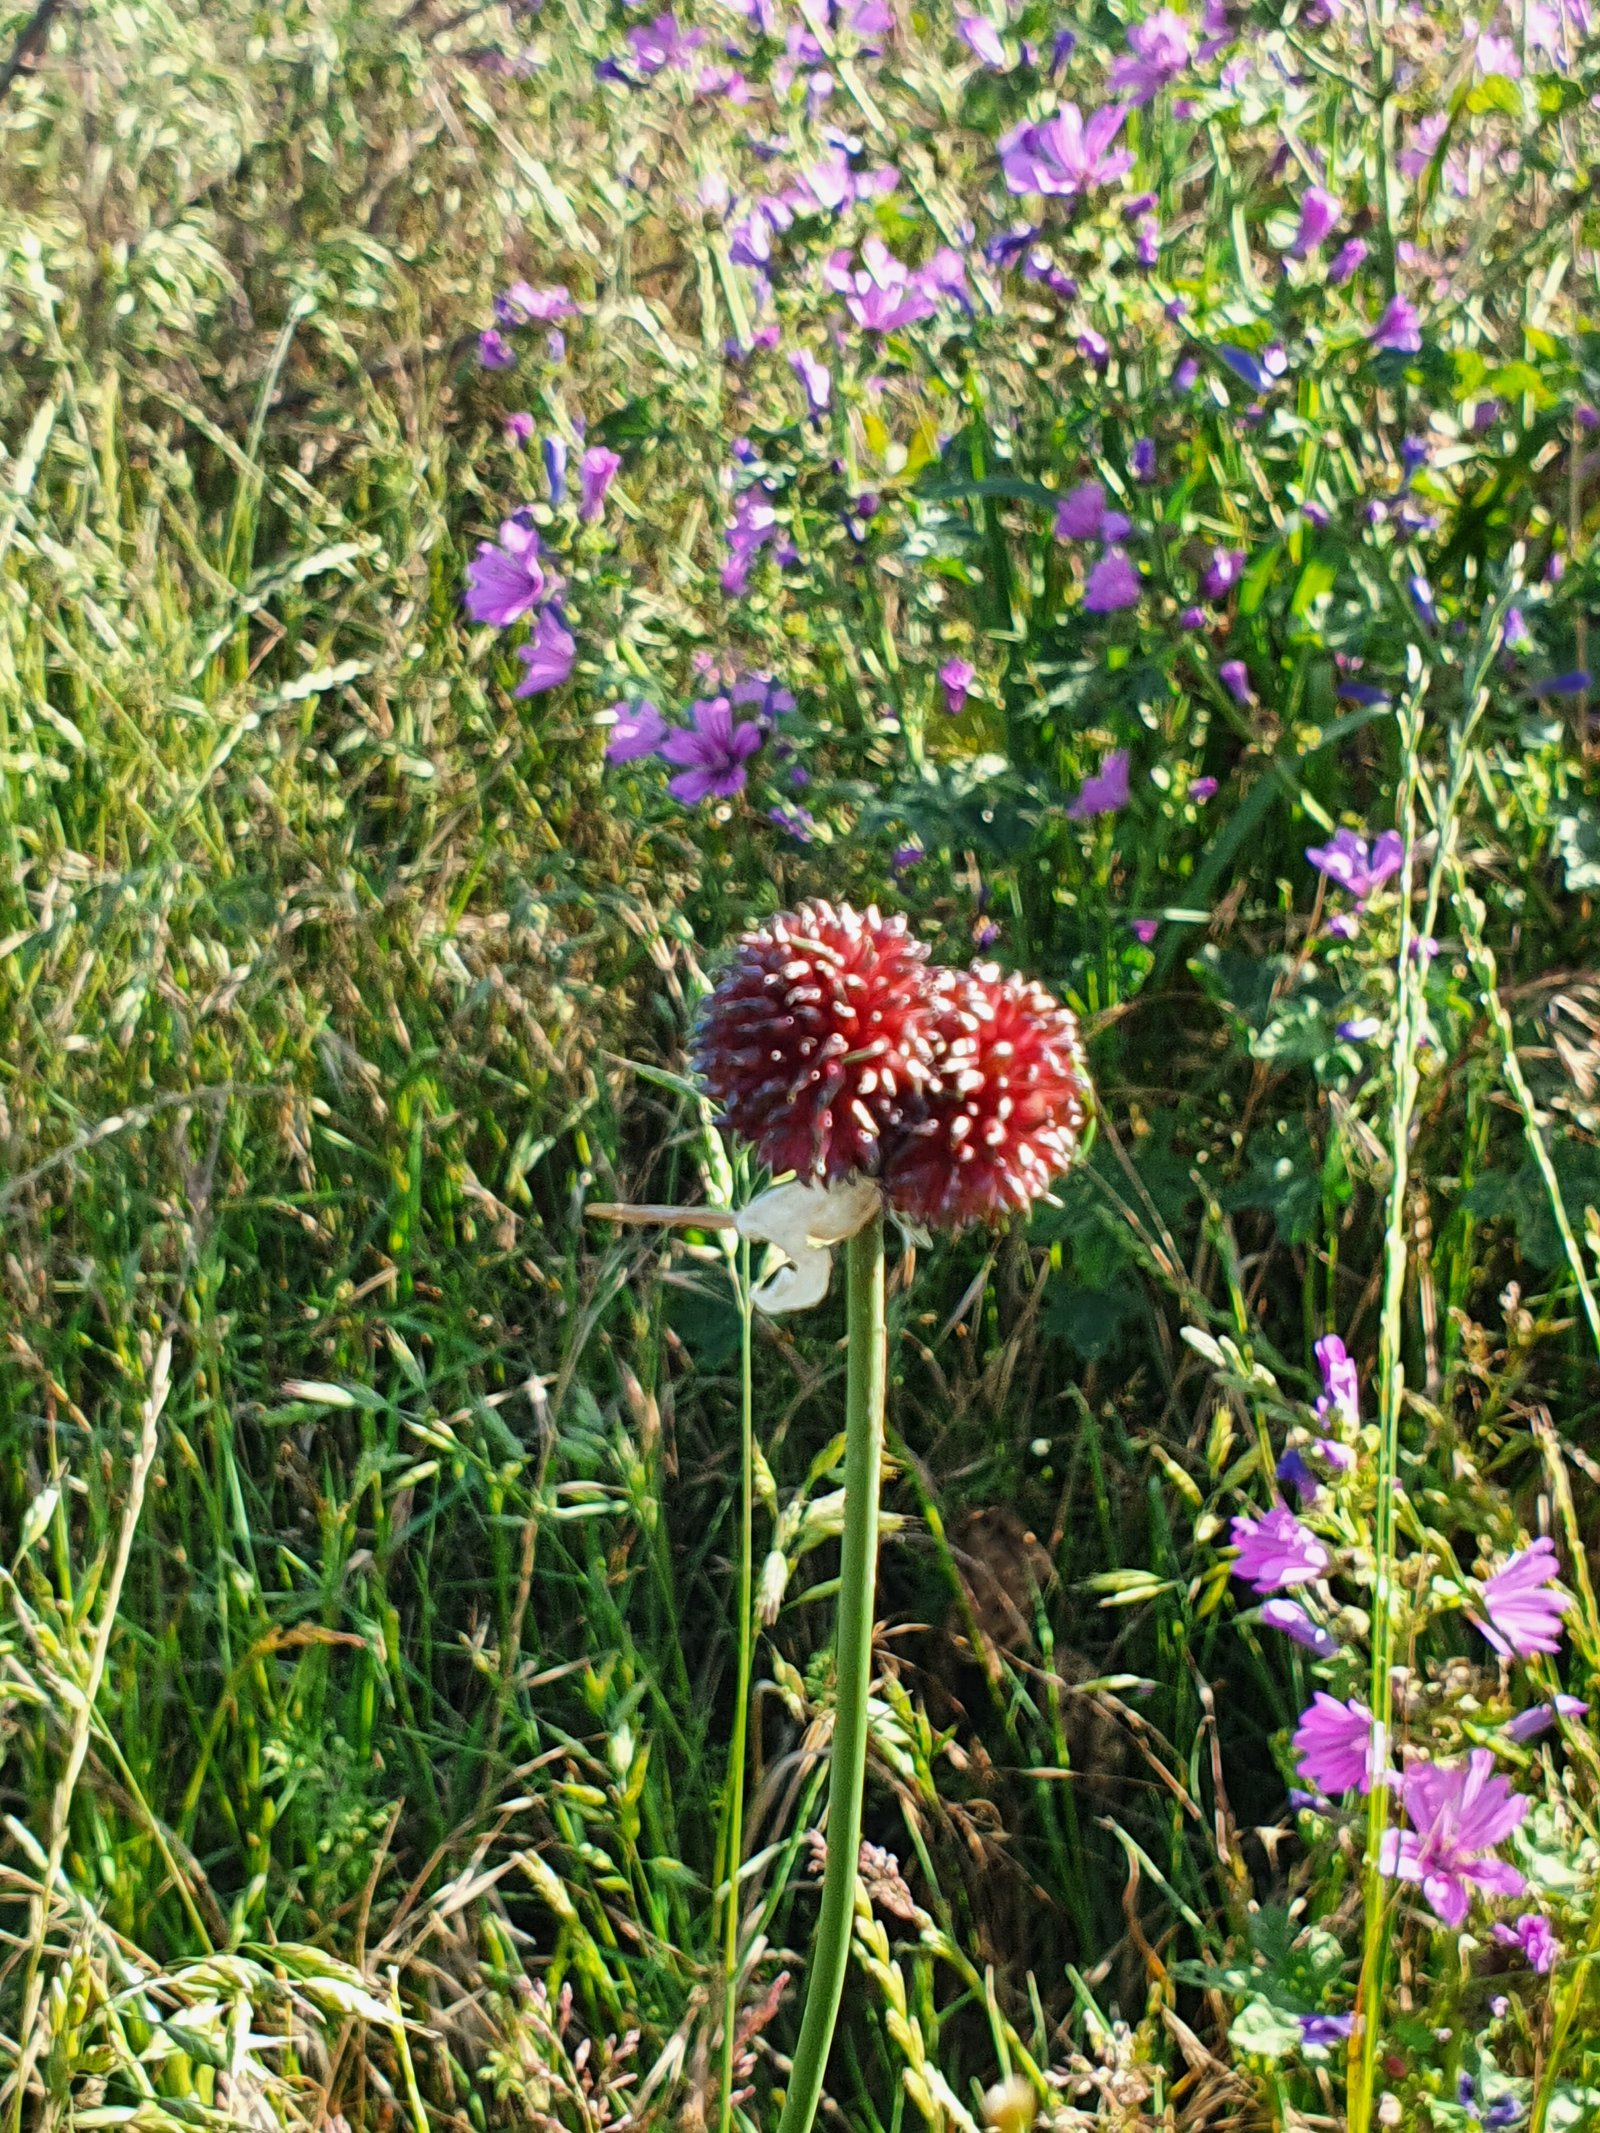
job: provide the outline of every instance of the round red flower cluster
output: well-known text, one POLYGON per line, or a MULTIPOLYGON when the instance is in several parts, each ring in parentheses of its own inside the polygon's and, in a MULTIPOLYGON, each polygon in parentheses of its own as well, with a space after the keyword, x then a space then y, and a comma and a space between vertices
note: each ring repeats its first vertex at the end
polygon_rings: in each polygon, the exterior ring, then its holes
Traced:
POLYGON ((964 971, 933 968, 904 920, 813 901, 745 936, 705 1008, 696 1042, 697 1069, 728 1125, 752 1143, 773 1172, 793 1171, 805 1182, 832 1182, 858 1173, 879 1178, 890 1207, 926 1227, 953 1229, 1027 1208, 1074 1161, 1080 1146, 1092 1096, 1076 1018, 1038 985, 979 963, 964 971))

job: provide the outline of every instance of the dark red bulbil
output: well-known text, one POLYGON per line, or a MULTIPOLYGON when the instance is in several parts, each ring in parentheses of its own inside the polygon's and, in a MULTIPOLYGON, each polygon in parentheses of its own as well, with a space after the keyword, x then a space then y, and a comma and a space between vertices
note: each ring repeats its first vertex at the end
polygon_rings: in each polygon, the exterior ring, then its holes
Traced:
POLYGON ((884 1138, 900 1126, 931 1079, 933 1036, 927 1009, 930 980, 926 947, 910 935, 904 920, 817 901, 744 936, 704 1009, 695 1047, 697 1071, 728 1125, 752 1144, 773 1173, 792 1171, 809 1183, 880 1171, 884 1138))
POLYGON ((897 1134, 886 1149, 881 1173, 887 1198, 896 1211, 932 1230, 955 1229, 1027 1209, 1079 1154, 1092 1097, 1076 1017, 1034 981, 1003 975, 995 965, 978 965, 969 970, 934 972, 931 1011, 936 1074, 922 1101, 923 1119, 897 1134))

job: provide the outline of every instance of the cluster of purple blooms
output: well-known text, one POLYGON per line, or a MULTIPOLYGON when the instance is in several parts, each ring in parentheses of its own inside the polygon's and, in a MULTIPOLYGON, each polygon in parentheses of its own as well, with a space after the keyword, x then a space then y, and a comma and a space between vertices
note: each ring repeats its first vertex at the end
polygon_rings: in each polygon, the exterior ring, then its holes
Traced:
MULTIPOLYGON (((1439 1764, 1417 1753, 1395 1769, 1389 1745, 1365 1703, 1318 1690, 1303 1714, 1292 1743, 1299 1772, 1312 1791, 1302 1804, 1320 1804, 1382 1784, 1392 1788, 1410 1826, 1387 1831, 1378 1863, 1382 1874, 1416 1885, 1438 1920, 1454 1929, 1465 1922, 1473 1896, 1515 1898, 1526 1887, 1520 1871, 1495 1854, 1527 1814, 1527 1802, 1496 1769, 1492 1750, 1474 1747, 1464 1764, 1439 1764)), ((1314 1613, 1304 1602, 1334 1567, 1329 1546, 1282 1501, 1261 1515, 1240 1515, 1232 1521, 1233 1573, 1264 1599, 1258 1617, 1324 1661, 1339 1660, 1343 1648, 1325 1620, 1325 1595, 1314 1613)), ((1558 1565, 1553 1541, 1541 1536, 1479 1585, 1469 1618, 1503 1661, 1548 1656, 1557 1651, 1569 1596, 1553 1587, 1558 1565)), ((1313 1411, 1320 1431, 1305 1449, 1293 1445, 1278 1462, 1278 1477, 1308 1507, 1329 1479, 1355 1467, 1360 1393, 1355 1366, 1337 1335, 1315 1344, 1323 1388, 1313 1411)), ((1495 1925, 1496 1939, 1518 1947, 1535 1969, 1549 1970, 1559 1954, 1552 1927, 1540 1913, 1495 1925)), ((1576 1699, 1563 1697, 1522 1712, 1502 1729, 1509 1742, 1523 1743, 1588 1707, 1576 1699)))

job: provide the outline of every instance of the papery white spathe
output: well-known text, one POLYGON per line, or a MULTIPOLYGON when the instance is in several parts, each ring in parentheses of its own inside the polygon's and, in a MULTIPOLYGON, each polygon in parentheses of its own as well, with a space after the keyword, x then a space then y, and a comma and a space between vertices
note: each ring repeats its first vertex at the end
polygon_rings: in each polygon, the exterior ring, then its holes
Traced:
POLYGON ((830 1281, 832 1247, 857 1234, 873 1216, 880 1197, 875 1181, 857 1177, 826 1186, 791 1183, 773 1187, 736 1214, 735 1227, 742 1237, 777 1247, 785 1261, 762 1278, 752 1292, 752 1303, 770 1317, 813 1307, 825 1297, 830 1281))

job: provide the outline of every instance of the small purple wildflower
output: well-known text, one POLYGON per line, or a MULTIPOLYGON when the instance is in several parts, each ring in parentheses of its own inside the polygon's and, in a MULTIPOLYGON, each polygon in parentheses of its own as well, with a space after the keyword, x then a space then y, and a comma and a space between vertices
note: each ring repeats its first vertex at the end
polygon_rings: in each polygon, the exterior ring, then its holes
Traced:
POLYGON ((1100 536, 1105 515, 1105 491, 1099 482, 1090 481, 1072 489, 1058 504, 1053 527, 1055 539, 1093 540, 1100 536))
POLYGON ((770 727, 776 719, 793 713, 796 708, 796 699, 790 690, 779 682, 775 676, 763 672, 744 675, 736 681, 730 692, 731 702, 740 708, 752 708, 759 722, 765 727, 770 727))
POLYGON ((1101 108, 1086 123, 1076 105, 1066 102, 1049 121, 1021 125, 1002 138, 998 149, 1007 188, 1018 195, 1076 196, 1094 187, 1108 184, 1132 167, 1132 152, 1110 148, 1126 117, 1126 108, 1114 105, 1101 108))
POLYGON ((1197 605, 1190 605, 1181 610, 1178 617, 1180 627, 1190 631, 1201 630, 1207 626, 1208 620, 1205 610, 1197 605))
POLYGON ((1248 668, 1241 659, 1222 662, 1218 670, 1219 678, 1228 692, 1241 707, 1248 707, 1257 701, 1250 683, 1248 668))
POLYGON ((478 337, 478 355, 480 366, 488 370, 504 370, 515 366, 516 354, 496 328, 482 330, 478 337))
POLYGON ((1419 1884, 1426 1900, 1443 1923, 1456 1929, 1465 1922, 1474 1887, 1489 1895, 1516 1896, 1525 1886, 1522 1874, 1501 1860, 1486 1856, 1522 1822, 1529 1802, 1511 1792, 1508 1780, 1494 1772, 1494 1758, 1487 1749, 1474 1749, 1465 1765, 1443 1766, 1420 1760, 1405 1772, 1401 1787, 1412 1830, 1387 1830, 1379 1856, 1381 1874, 1419 1884))
POLYGON ((1387 352, 1418 353, 1422 346, 1419 314, 1409 300, 1397 294, 1390 302, 1369 334, 1370 343, 1375 350, 1387 352))
POLYGON ((1335 1035, 1344 1041, 1354 1043, 1366 1043, 1379 1033, 1381 1023, 1377 1017, 1369 1016, 1346 1018, 1335 1025, 1335 1035))
POLYGON ((1504 627, 1504 642, 1508 650, 1519 653, 1525 653, 1535 648, 1535 642, 1520 608, 1513 606, 1506 611, 1504 627))
POLYGON ((1348 2040, 1354 2031, 1354 2015, 1299 2015, 1302 2045, 1315 2047, 1327 2047, 1348 2040))
POLYGON ((767 819, 798 841, 804 843, 813 842, 817 827, 816 818, 805 808, 796 804, 780 803, 767 810, 767 819))
POLYGON ((1507 1738, 1519 1744, 1524 1744, 1541 1736, 1555 1725, 1559 1717, 1578 1718, 1587 1715, 1590 1706, 1580 1699, 1559 1693, 1553 1701, 1530 1707, 1508 1722, 1503 1729, 1507 1738))
POLYGON ((1218 789, 1218 779, 1210 776, 1203 776, 1191 781, 1189 788, 1189 797, 1198 804, 1204 804, 1213 797, 1218 789))
POLYGON ((1369 850, 1367 839, 1342 826, 1326 846, 1306 848, 1306 857, 1311 864, 1354 897, 1357 910, 1362 910, 1375 891, 1402 869, 1405 861, 1404 843, 1398 831, 1384 831, 1369 850))
POLYGON ((957 13, 956 22, 957 34, 984 66, 996 71, 1006 71, 1007 59, 1004 44, 999 31, 989 17, 957 13))
POLYGON ((1542 1975, 1549 1973, 1559 1958, 1561 1949, 1549 1920, 1539 1912, 1525 1913, 1509 1924, 1497 1922, 1493 1929, 1495 1939, 1502 1944, 1518 1947, 1535 1972, 1542 1975))
POLYGON ((533 636, 529 642, 517 648, 517 656, 528 670, 513 692, 517 698, 527 698, 559 686, 567 680, 575 662, 576 642, 551 608, 546 608, 539 615, 533 636))
POLYGON ((747 780, 746 762, 762 745, 762 731, 755 722, 734 723, 729 698, 721 696, 694 702, 691 707, 692 727, 672 731, 660 746, 659 753, 667 762, 681 766, 680 774, 669 781, 668 792, 685 804, 697 804, 711 797, 731 797, 743 789, 747 780))
POLYGON ((1130 929, 1136 938, 1142 945, 1149 946, 1154 940, 1159 929, 1159 921, 1153 918, 1137 918, 1129 921, 1130 929))
POLYGON ((1136 480, 1142 483, 1153 480, 1156 469, 1156 449, 1153 439, 1142 437, 1135 441, 1130 457, 1131 470, 1136 480))
POLYGON ((1097 614, 1116 612, 1136 605, 1141 595, 1140 577, 1126 552, 1119 548, 1112 548, 1105 553, 1090 572, 1085 589, 1083 605, 1086 612, 1097 614))
POLYGON ((898 847, 891 853, 890 862, 891 871, 897 878, 902 876, 921 863, 926 855, 921 846, 914 844, 906 844, 898 847))
POLYGON ((1128 804, 1130 796, 1130 758, 1127 749, 1112 751, 1104 760, 1099 771, 1089 776, 1066 811, 1068 820, 1081 821, 1119 811, 1128 804))
POLYGON ((1367 1795, 1385 1763, 1372 1713, 1355 1699, 1342 1703, 1320 1690, 1304 1713, 1292 1741, 1301 1775, 1330 1798, 1355 1790, 1367 1795))
POLYGON ((1324 1422, 1336 1418, 1352 1429, 1359 1424, 1359 1382, 1356 1367, 1337 1333, 1322 1336, 1314 1345, 1314 1352, 1322 1377, 1322 1391, 1315 1404, 1314 1413, 1324 1422))
POLYGON ((1326 1573, 1330 1560, 1326 1547, 1284 1506, 1279 1504, 1258 1518, 1237 1515, 1231 1523, 1231 1540, 1241 1551, 1231 1574, 1250 1583, 1259 1596, 1287 1587, 1316 1581, 1326 1573))
POLYGON ((566 475, 569 455, 566 440, 552 432, 542 440, 541 448, 550 500, 557 505, 564 501, 566 490, 566 475))
POLYGON ((471 620, 504 628, 515 623, 549 598, 556 584, 540 564, 541 543, 531 515, 521 511, 501 523, 498 543, 480 542, 476 558, 466 566, 467 588, 462 601, 471 620))
POLYGON ((1293 1489, 1303 1505, 1310 1503, 1318 1493, 1321 1483, 1298 1447, 1289 1447, 1280 1457, 1275 1466, 1276 1477, 1285 1487, 1293 1489))
POLYGON ((983 919, 974 924, 971 936, 975 946, 982 951, 994 945, 1000 939, 1000 928, 993 920, 983 919))
POLYGON ((1303 259, 1319 249, 1341 217, 1342 207, 1337 198, 1322 188, 1313 186, 1303 196, 1297 233, 1290 250, 1290 257, 1303 259))
POLYGON ((938 677, 944 693, 946 711, 951 717, 959 716, 963 710, 976 677, 976 671, 969 661, 959 658, 952 658, 939 669, 938 677))
POLYGON ((535 322, 549 324, 563 317, 577 315, 578 308, 565 285, 537 289, 524 280, 518 280, 494 300, 496 317, 503 326, 535 322))
POLYGON ((801 347, 790 355, 790 366, 800 380, 805 392, 809 415, 813 421, 820 422, 831 404, 833 382, 831 371, 808 350, 801 347))
POLYGON ((1190 355, 1180 359, 1174 370, 1172 380, 1172 388, 1175 394, 1184 395, 1192 391, 1198 379, 1200 366, 1198 360, 1190 355))
POLYGON ((1343 245, 1335 255, 1329 266, 1328 279, 1330 286, 1341 287, 1352 279, 1367 259, 1370 247, 1362 238, 1352 238, 1343 245))
POLYGON ((1576 669, 1529 683, 1529 692, 1536 697, 1550 697, 1573 696, 1587 693, 1592 685, 1592 677, 1587 669, 1576 669))
POLYGON ((506 442, 513 447, 526 447, 532 440, 535 433, 534 418, 530 412, 519 411, 506 416, 503 426, 506 442))
POLYGON ((657 706, 650 699, 632 702, 620 702, 610 708, 611 729, 605 750, 607 764, 615 765, 654 755, 669 730, 657 706))
POLYGON ((1245 559, 1243 550, 1215 549, 1202 577, 1201 588, 1204 597, 1211 600, 1221 599, 1238 583, 1243 574, 1245 559))
POLYGON ((1562 1615, 1572 1604, 1570 1596, 1547 1589, 1558 1572, 1555 1544, 1549 1537, 1540 1537, 1528 1548, 1513 1555, 1503 1570, 1482 1584, 1482 1599, 1487 1622, 1476 1623, 1489 1643, 1503 1658, 1552 1655, 1560 1648, 1562 1615))
POLYGON ((1330 1631, 1314 1621, 1296 1601, 1280 1598, 1265 1599, 1258 1614, 1265 1625, 1278 1631, 1322 1659, 1332 1658, 1339 1650, 1339 1644, 1330 1631))
POLYGON ((706 41, 708 33, 704 28, 682 29, 671 12, 663 12, 650 23, 637 25, 628 31, 627 38, 635 63, 643 74, 649 77, 666 69, 682 67, 706 41))
POLYGON ((621 464, 620 455, 602 446, 592 446, 585 451, 580 468, 580 490, 579 519, 585 522, 597 521, 602 514, 606 495, 621 464))
POLYGON ((855 322, 865 330, 882 335, 935 314, 938 299, 922 276, 915 275, 889 249, 882 238, 874 233, 861 245, 861 266, 851 269, 848 252, 835 253, 824 266, 824 280, 845 295, 847 308, 855 322))

